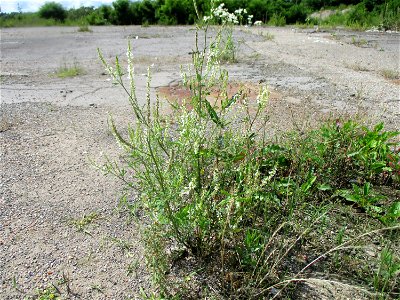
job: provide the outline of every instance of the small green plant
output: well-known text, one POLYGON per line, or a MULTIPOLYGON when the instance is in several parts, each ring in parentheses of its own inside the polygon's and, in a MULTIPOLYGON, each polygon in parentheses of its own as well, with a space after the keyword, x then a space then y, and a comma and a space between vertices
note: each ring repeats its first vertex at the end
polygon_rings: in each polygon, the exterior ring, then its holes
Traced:
POLYGON ((358 47, 362 47, 368 45, 368 41, 365 39, 361 38, 357 38, 353 36, 351 40, 351 44, 352 44, 358 47))
POLYGON ((361 207, 366 210, 366 212, 370 214, 375 217, 379 217, 387 209, 379 206, 379 202, 380 202, 386 198, 379 194, 371 192, 371 184, 367 181, 364 186, 360 187, 354 183, 351 190, 338 190, 337 193, 340 196, 344 198, 348 201, 355 203, 361 207))
POLYGON ((384 300, 386 291, 390 291, 399 283, 400 267, 400 259, 390 248, 386 247, 380 252, 380 263, 378 269, 374 275, 373 282, 375 289, 381 296, 384 300))
POLYGON ((13 276, 12 281, 12 287, 17 291, 21 293, 23 293, 23 291, 20 287, 17 281, 17 280, 16 276, 13 276))
POLYGON ((138 270, 139 266, 140 265, 138 260, 134 259, 136 260, 134 260, 130 263, 129 264, 127 267, 127 275, 129 276, 135 274, 136 274, 137 270, 138 270))
POLYGON ((380 74, 386 79, 391 80, 395 80, 400 78, 399 72, 398 72, 394 70, 388 69, 384 69, 380 71, 380 74))
POLYGON ((91 290, 96 291, 102 294, 104 294, 104 287, 103 287, 99 284, 95 284, 91 286, 91 290))
POLYGON ((355 63, 351 64, 345 64, 345 67, 351 69, 355 71, 369 71, 369 69, 368 68, 364 66, 359 63, 355 63))
POLYGON ((117 238, 110 238, 110 241, 114 244, 124 253, 129 253, 133 247, 133 244, 130 242, 126 240, 117 238))
POLYGON ((83 215, 81 218, 74 220, 70 221, 70 224, 74 226, 79 232, 83 232, 90 235, 91 234, 90 231, 88 231, 87 227, 92 224, 100 218, 100 216, 98 213, 94 212, 91 213, 87 215, 83 215))
POLYGON ((91 32, 93 31, 89 28, 88 24, 83 24, 79 26, 78 31, 79 32, 91 32))
POLYGON ((53 286, 50 286, 44 289, 39 289, 38 288, 36 297, 33 299, 38 300, 57 300, 61 299, 61 295, 59 291, 53 286))
POLYGON ((338 35, 335 31, 334 33, 331 33, 331 38, 338 41, 342 38, 339 36, 338 35))
POLYGON ((218 7, 212 8, 210 16, 206 16, 202 19, 206 24, 209 22, 217 23, 222 25, 218 36, 218 40, 213 41, 222 51, 220 57, 221 61, 236 62, 237 58, 236 56, 238 47, 235 43, 233 36, 233 29, 235 24, 239 24, 239 20, 243 19, 242 10, 238 13, 229 13, 228 9, 224 7, 224 3, 221 3, 218 7))
POLYGON ((260 31, 260 35, 264 38, 265 41, 271 41, 275 39, 275 38, 274 34, 273 34, 268 31, 260 31))
POLYGON ((72 66, 65 63, 64 64, 64 65, 59 68, 55 73, 56 76, 60 78, 76 77, 77 76, 84 74, 84 71, 82 67, 81 67, 76 63, 75 62, 72 66))

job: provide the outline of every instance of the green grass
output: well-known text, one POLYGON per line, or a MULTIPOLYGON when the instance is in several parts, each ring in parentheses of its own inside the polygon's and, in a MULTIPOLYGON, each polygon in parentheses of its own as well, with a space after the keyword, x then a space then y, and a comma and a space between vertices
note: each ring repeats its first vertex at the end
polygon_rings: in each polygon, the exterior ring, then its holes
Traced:
POLYGON ((57 70, 55 73, 55 76, 61 78, 65 78, 74 77, 85 74, 85 72, 83 68, 81 67, 76 63, 75 63, 71 66, 65 64, 58 69, 57 70))
POLYGON ((85 17, 78 19, 72 20, 68 19, 63 22, 57 20, 51 19, 46 19, 42 18, 36 13, 13 13, 7 14, 0 15, 0 28, 19 27, 28 27, 51 26, 80 26, 87 21, 85 17))

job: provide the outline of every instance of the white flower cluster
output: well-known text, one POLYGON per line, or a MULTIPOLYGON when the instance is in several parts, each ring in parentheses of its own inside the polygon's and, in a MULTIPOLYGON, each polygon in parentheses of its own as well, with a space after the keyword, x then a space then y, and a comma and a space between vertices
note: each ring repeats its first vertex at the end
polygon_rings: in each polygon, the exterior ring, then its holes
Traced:
POLYGON ((248 15, 248 13, 246 9, 240 8, 235 10, 234 13, 229 13, 228 9, 226 8, 224 3, 222 3, 216 8, 211 9, 211 15, 209 16, 204 16, 203 19, 204 22, 207 22, 215 18, 216 20, 221 21, 222 24, 238 24, 242 25, 243 24, 243 20, 246 20, 245 15, 246 17, 247 14, 247 24, 250 25, 252 24, 253 15, 248 15))
POLYGON ((265 108, 269 99, 270 93, 267 87, 268 86, 263 86, 260 90, 258 95, 257 98, 257 104, 258 104, 260 108, 265 108))
POLYGON ((204 22, 207 22, 213 18, 212 16, 204 16, 203 18, 204 22))
POLYGON ((240 15, 247 14, 247 10, 245 9, 240 8, 234 11, 235 15, 240 15))
POLYGON ((219 6, 211 11, 212 16, 218 19, 219 18, 222 22, 224 24, 239 24, 238 17, 233 13, 229 13, 228 9, 224 7, 226 5, 223 3, 222 2, 219 6))
POLYGON ((133 56, 131 48, 131 45, 129 41, 128 46, 128 48, 126 53, 127 59, 127 67, 128 79, 130 80, 134 78, 134 73, 133 60, 133 56))
POLYGON ((252 24, 253 15, 248 15, 247 19, 248 23, 249 26, 253 25, 252 24))

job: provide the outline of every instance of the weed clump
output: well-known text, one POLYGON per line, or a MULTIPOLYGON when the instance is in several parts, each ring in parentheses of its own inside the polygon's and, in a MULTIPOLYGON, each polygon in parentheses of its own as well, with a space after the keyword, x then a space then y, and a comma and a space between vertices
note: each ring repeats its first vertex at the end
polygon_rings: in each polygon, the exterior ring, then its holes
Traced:
POLYGON ((384 69, 380 71, 381 75, 386 79, 391 80, 395 80, 400 78, 400 73, 394 70, 388 69, 384 69))
POLYGON ((81 25, 80 25, 77 31, 80 32, 92 32, 92 31, 87 24, 83 24, 81 25))
POLYGON ((67 65, 65 62, 64 65, 58 68, 56 72, 55 73, 56 76, 60 78, 64 78, 75 77, 83 74, 86 72, 76 63, 75 63, 72 65, 67 65))
POLYGON ((244 87, 231 97, 227 94, 228 75, 219 62, 230 49, 226 47, 226 23, 217 28, 214 40, 208 41, 209 20, 205 19, 204 24, 198 26, 191 64, 186 70, 182 70, 182 82, 190 91, 191 97, 180 104, 173 104, 173 114, 163 114, 159 98, 152 104, 150 92, 150 71, 148 77, 146 105, 140 106, 137 98, 133 67, 133 55, 129 44, 127 53, 129 86, 125 86, 123 79, 124 71, 117 57, 114 67, 110 65, 100 53, 100 58, 115 83, 120 84, 127 93, 136 122, 128 126, 126 134, 122 134, 110 116, 109 125, 119 145, 123 149, 122 162, 107 161, 101 169, 106 173, 112 174, 140 193, 138 199, 131 210, 141 210, 143 237, 147 250, 147 261, 161 297, 201 298, 212 295, 217 298, 263 298, 296 295, 296 283, 322 281, 329 275, 345 275, 355 289, 370 294, 393 295, 398 292, 397 274, 399 270, 398 248, 400 204, 396 197, 383 197, 374 187, 384 185, 394 188, 399 186, 400 165, 399 144, 390 141, 399 133, 383 131, 383 123, 371 129, 358 125, 355 121, 334 120, 302 136, 289 134, 286 141, 273 143, 268 140, 266 124, 269 92, 267 87, 260 85, 258 96, 252 100, 244 87), (365 249, 358 245, 372 241, 386 246, 379 259, 365 264, 365 249), (193 266, 182 275, 177 269, 183 262, 193 266), (215 101, 210 102, 211 89, 220 91, 215 101), (380 232, 384 240, 375 240, 380 232), (201 49, 199 39, 205 40, 201 49), (325 276, 314 277, 321 273, 325 276))

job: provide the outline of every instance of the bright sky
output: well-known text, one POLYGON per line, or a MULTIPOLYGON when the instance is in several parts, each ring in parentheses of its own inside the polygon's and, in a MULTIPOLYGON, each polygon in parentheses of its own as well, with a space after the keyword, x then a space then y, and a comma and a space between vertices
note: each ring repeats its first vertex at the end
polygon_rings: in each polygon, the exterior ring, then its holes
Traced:
POLYGON ((97 7, 103 4, 111 4, 114 0, 46 0, 1 0, 0 4, 1 12, 9 13, 10 12, 17 12, 18 10, 18 4, 22 12, 34 12, 38 10, 45 2, 57 2, 63 5, 66 9, 73 8, 77 8, 83 6, 93 6, 97 7))

